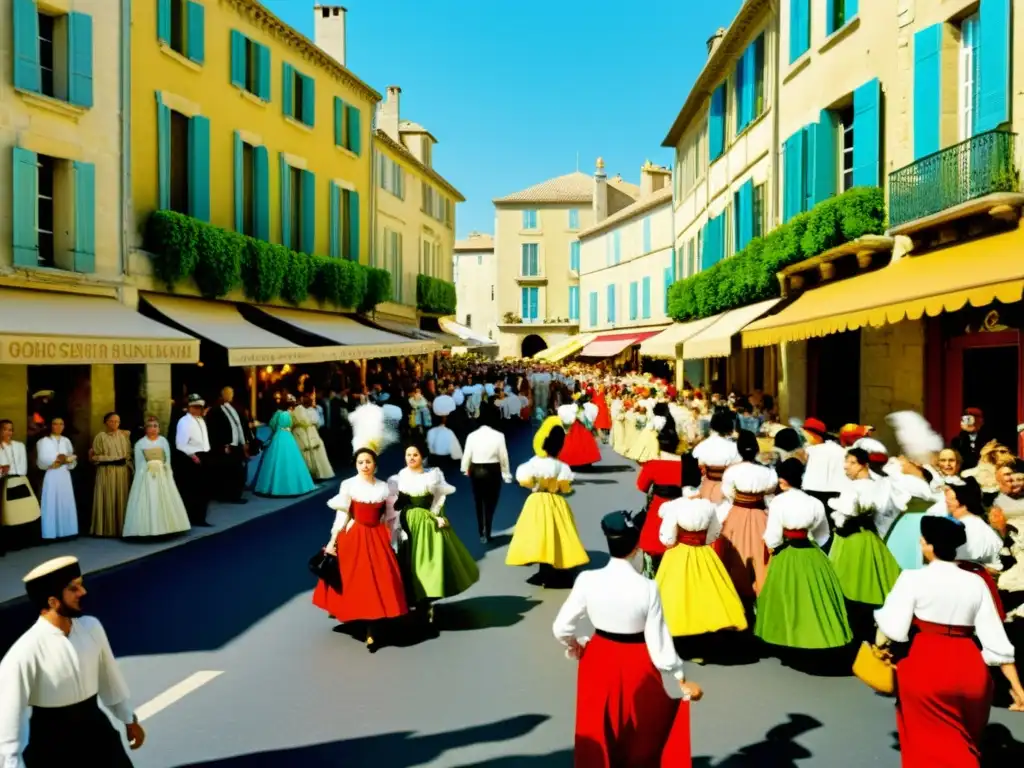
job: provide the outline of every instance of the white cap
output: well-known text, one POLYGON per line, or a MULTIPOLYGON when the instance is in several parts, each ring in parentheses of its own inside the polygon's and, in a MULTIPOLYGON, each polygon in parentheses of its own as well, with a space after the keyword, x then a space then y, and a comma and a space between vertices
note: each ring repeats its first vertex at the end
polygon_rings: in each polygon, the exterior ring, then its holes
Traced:
POLYGON ((64 556, 52 559, 38 566, 23 577, 23 583, 27 583, 52 574, 60 570, 79 563, 78 559, 73 556, 64 556))
POLYGON ((455 411, 456 407, 454 399, 448 395, 439 395, 434 400, 432 405, 433 413, 438 416, 444 417, 449 415, 455 411))

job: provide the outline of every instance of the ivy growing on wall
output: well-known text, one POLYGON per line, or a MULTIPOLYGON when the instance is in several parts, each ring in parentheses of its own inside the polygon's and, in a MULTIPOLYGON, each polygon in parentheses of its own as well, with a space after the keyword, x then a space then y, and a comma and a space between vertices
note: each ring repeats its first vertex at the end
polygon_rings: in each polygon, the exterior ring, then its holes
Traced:
POLYGON ((437 314, 454 314, 456 309, 456 290, 454 284, 440 279, 421 274, 417 276, 417 306, 422 311, 437 314))

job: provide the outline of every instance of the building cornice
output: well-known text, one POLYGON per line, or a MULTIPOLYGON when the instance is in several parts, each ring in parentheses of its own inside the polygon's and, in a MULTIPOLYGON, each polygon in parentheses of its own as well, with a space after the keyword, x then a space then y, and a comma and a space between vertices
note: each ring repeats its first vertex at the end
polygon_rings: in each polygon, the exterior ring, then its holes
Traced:
POLYGON ((375 132, 375 140, 399 155, 402 159, 410 164, 417 170, 436 183, 455 198, 456 202, 465 202, 465 198, 459 191, 434 169, 424 164, 417 158, 403 145, 393 139, 386 133, 378 127, 375 132))
POLYGON ((618 211, 597 224, 580 232, 576 237, 581 241, 592 236, 612 230, 618 225, 631 222, 634 218, 664 205, 671 205, 672 197, 672 187, 670 185, 656 191, 647 197, 641 199, 629 206, 618 211))
POLYGON ((236 12, 248 18, 249 22, 302 54, 303 59, 333 74, 336 79, 356 90, 370 102, 375 103, 381 101, 382 95, 359 78, 348 69, 320 48, 315 43, 281 20, 257 0, 219 0, 223 4, 230 5, 236 12))
POLYGON ((772 0, 746 0, 718 46, 707 62, 690 91, 688 96, 664 140, 661 146, 674 148, 691 122, 703 108, 705 103, 719 83, 727 77, 731 68, 737 61, 748 41, 752 28, 760 23, 765 12, 772 9, 772 0))

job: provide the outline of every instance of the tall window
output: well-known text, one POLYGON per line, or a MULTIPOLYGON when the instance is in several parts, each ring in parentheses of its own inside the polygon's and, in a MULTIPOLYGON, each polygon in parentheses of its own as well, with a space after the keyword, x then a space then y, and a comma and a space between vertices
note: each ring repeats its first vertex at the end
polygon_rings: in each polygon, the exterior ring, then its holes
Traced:
POLYGON ((580 270, 580 253, 581 245, 579 241, 573 241, 570 245, 570 270, 577 272, 580 270))
POLYGON ((536 209, 526 209, 522 211, 522 228, 525 230, 532 230, 537 228, 538 218, 536 209))
POLYGON ((242 217, 243 233, 249 236, 255 236, 255 198, 254 173, 254 148, 247 143, 242 143, 242 177, 243 187, 241 193, 243 197, 243 213, 242 217))
POLYGON ((44 95, 56 97, 55 84, 55 31, 56 21, 54 17, 43 13, 38 13, 39 50, 41 77, 41 88, 44 95))
POLYGON ((959 127, 961 140, 965 140, 973 136, 977 120, 980 90, 980 58, 978 54, 980 39, 980 15, 977 12, 963 21, 961 28, 961 44, 959 62, 960 101, 959 106, 959 127))
POLYGON ((615 303, 616 294, 614 285, 608 285, 606 290, 607 292, 607 322, 613 324, 616 322, 616 308, 615 303))
POLYGON ((569 320, 578 322, 579 318, 579 286, 569 286, 569 320))
POLYGON ((38 155, 37 220, 38 244, 39 251, 38 262, 40 266, 53 267, 55 263, 55 159, 44 155, 38 155))
POLYGON ((837 114, 842 133, 841 156, 840 160, 841 166, 841 191, 845 191, 853 187, 854 150, 854 112, 852 106, 846 109, 840 110, 837 114))
POLYGON ((521 276, 528 277, 534 277, 539 276, 539 245, 536 243, 530 243, 521 245, 521 276))
POLYGON ((634 321, 638 319, 639 282, 633 280, 629 285, 629 320, 634 321))
POLYGON ((580 226, 579 221, 579 209, 570 209, 568 213, 569 224, 568 225, 570 229, 579 229, 580 226))
POLYGON ((170 210, 184 214, 189 214, 189 176, 188 167, 189 133, 189 118, 182 114, 172 110, 170 114, 171 129, 170 136, 170 210))
POLYGON ((302 233, 302 198, 303 184, 302 169, 288 166, 287 171, 290 177, 291 200, 290 212, 289 210, 291 242, 284 245, 297 252, 301 251, 303 242, 302 233))
POLYGON ((529 323, 536 322, 539 316, 539 287, 523 287, 521 290, 521 314, 523 321, 529 323))
POLYGON ((589 295, 589 327, 596 327, 598 323, 598 291, 592 291, 589 295))
POLYGON ((382 189, 401 199, 405 198, 405 181, 403 168, 396 162, 382 153, 377 152, 377 174, 378 186, 382 189))
POLYGON ((766 182, 755 186, 753 190, 752 211, 753 218, 752 231, 752 236, 756 238, 764 236, 765 228, 765 200, 766 182))

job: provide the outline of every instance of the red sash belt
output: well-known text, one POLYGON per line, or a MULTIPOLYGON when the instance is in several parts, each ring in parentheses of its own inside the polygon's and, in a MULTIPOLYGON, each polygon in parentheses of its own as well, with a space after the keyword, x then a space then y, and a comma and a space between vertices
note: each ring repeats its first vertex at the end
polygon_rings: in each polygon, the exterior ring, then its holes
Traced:
POLYGON ((957 561, 957 564, 961 569, 975 574, 982 578, 991 593, 996 608, 1001 620, 1005 621, 1006 615, 999 593, 997 584, 995 580, 985 567, 977 563, 965 561, 957 561))
POLYGON ((742 492, 736 492, 733 501, 734 506, 742 508, 764 510, 766 507, 763 494, 746 493, 742 492))
POLYGON ((707 535, 707 530, 701 531, 687 531, 679 530, 677 537, 677 543, 685 545, 695 547, 706 545, 707 535))
POLYGON ((925 621, 915 617, 912 624, 921 632, 927 634, 964 638, 972 637, 974 633, 974 628, 969 626, 948 625, 925 621))
POLYGON ((808 539, 808 531, 804 529, 783 529, 783 536, 785 539, 800 540, 804 540, 808 539))
POLYGON ((721 482, 724 473, 726 468, 719 466, 704 466, 702 468, 706 479, 713 482, 721 482))

